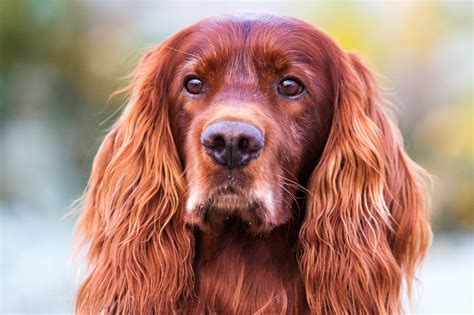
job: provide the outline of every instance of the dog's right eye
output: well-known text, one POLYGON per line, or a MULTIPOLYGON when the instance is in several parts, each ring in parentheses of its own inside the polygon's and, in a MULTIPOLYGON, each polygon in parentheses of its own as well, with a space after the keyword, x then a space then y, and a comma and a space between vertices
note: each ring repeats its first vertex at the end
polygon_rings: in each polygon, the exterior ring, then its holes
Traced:
POLYGON ((196 95, 202 93, 204 85, 202 81, 198 78, 196 77, 192 77, 185 80, 184 86, 186 90, 188 93, 196 95))
POLYGON ((291 78, 286 78, 281 81, 277 87, 277 90, 280 95, 291 98, 297 97, 303 93, 305 89, 303 85, 301 84, 299 80, 291 78))

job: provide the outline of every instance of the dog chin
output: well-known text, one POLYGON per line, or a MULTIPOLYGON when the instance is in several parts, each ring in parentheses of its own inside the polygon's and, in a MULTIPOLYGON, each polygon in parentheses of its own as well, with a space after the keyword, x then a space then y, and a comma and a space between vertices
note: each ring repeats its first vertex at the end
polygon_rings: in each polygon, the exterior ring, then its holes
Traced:
POLYGON ((211 199, 210 207, 218 211, 221 211, 231 213, 231 214, 237 212, 242 211, 244 212, 250 210, 253 206, 251 201, 247 198, 241 194, 233 193, 224 193, 226 194, 221 194, 211 199))
POLYGON ((204 231, 215 233, 223 232, 223 229, 238 227, 251 234, 262 234, 270 232, 275 226, 266 220, 268 211, 264 206, 264 202, 259 200, 253 199, 242 192, 220 192, 209 195, 205 202, 202 202, 196 207, 187 213, 186 220, 188 224, 196 226, 204 231))

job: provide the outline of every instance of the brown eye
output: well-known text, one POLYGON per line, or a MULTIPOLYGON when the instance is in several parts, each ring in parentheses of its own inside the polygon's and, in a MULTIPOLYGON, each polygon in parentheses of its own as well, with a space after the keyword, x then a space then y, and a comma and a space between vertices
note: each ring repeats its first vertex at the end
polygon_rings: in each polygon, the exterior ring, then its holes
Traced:
POLYGON ((299 95, 303 93, 304 89, 304 86, 298 81, 294 79, 287 78, 282 80, 279 84, 277 88, 278 93, 284 96, 290 97, 294 97, 299 95))
POLYGON ((187 92, 188 92, 191 94, 199 94, 202 92, 204 84, 203 83, 199 78, 194 77, 186 80, 184 85, 187 92))

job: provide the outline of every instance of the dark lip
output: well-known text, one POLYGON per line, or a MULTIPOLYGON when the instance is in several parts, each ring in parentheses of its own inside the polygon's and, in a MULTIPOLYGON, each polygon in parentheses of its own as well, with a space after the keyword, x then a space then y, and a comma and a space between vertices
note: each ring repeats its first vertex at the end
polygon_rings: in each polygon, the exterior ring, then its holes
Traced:
POLYGON ((240 211, 232 211, 224 210, 210 211, 213 201, 206 202, 205 208, 201 209, 201 216, 203 225, 209 228, 216 233, 220 233, 224 230, 229 229, 238 229, 248 234, 255 235, 263 234, 260 232, 264 230, 265 231, 261 213, 262 210, 261 205, 258 201, 249 201, 249 207, 246 211, 247 215, 243 216, 240 211))

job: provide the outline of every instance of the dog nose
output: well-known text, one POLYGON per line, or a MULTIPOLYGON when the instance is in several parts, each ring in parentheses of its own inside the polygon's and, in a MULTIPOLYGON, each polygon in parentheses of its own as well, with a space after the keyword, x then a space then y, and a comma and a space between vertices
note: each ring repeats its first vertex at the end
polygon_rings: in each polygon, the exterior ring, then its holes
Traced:
POLYGON ((246 122, 229 120, 222 120, 213 123, 207 126, 202 133, 200 140, 207 154, 213 158, 215 162, 231 169, 237 168, 245 165, 250 161, 258 157, 264 145, 264 138, 261 130, 257 127, 246 122))

